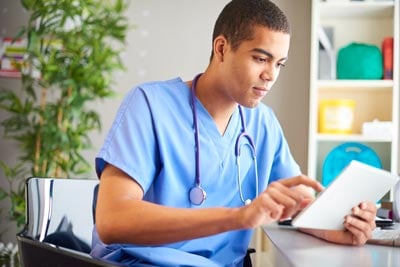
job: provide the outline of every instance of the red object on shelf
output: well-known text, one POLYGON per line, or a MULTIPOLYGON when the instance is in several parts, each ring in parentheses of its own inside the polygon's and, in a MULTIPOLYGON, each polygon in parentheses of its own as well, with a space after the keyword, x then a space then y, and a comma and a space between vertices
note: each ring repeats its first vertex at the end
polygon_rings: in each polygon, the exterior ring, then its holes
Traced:
POLYGON ((384 75, 383 79, 393 79, 393 37, 387 37, 383 39, 382 45, 383 65, 384 71, 384 75))

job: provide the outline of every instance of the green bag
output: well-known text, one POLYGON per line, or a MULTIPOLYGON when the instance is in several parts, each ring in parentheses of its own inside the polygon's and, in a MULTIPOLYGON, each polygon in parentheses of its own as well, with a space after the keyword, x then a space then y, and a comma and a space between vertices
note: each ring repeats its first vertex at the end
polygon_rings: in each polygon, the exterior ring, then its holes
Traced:
POLYGON ((337 79, 382 79, 383 75, 383 63, 382 54, 380 50, 377 46, 373 45, 366 44, 353 42, 339 50, 337 60, 337 79))

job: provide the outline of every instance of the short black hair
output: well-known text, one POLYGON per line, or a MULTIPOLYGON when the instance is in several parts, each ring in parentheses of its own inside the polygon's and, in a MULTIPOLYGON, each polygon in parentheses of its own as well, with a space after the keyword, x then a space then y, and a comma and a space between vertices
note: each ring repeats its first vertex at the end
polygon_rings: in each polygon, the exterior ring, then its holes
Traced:
POLYGON ((214 28, 212 41, 213 40, 220 35, 223 35, 230 44, 233 49, 237 49, 242 42, 253 38, 254 30, 254 26, 263 26, 268 28, 271 30, 290 34, 290 28, 288 20, 286 16, 282 10, 272 2, 268 0, 233 0, 227 4, 221 12, 216 21, 214 28))

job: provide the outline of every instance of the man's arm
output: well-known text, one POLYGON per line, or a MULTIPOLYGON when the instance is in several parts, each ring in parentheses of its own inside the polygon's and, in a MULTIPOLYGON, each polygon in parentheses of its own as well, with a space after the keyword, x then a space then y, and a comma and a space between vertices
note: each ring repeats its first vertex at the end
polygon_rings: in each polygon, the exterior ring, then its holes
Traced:
MULTIPOLYGON (((288 217, 297 212, 304 197, 301 193, 290 188, 297 185, 302 184, 319 190, 321 186, 315 181, 302 176, 286 179, 286 182, 274 182, 250 204, 239 208, 227 208, 221 207, 193 209, 166 207, 142 200, 143 192, 141 186, 125 173, 111 165, 107 165, 103 171, 101 177, 96 212, 96 228, 103 243, 131 243, 147 245, 169 243, 208 236, 231 230, 252 228, 278 220, 283 216, 288 217)), ((171 198, 175 193, 171 192, 171 198)))
MULTIPOLYGON (((237 219, 238 210, 225 208, 199 209, 184 209, 174 208, 158 205, 142 200, 143 196, 143 191, 139 184, 133 179, 117 168, 111 165, 107 165, 101 176, 96 211, 96 225, 99 235, 103 242, 108 243, 160 244, 165 243, 174 242, 206 236, 234 229, 239 229, 243 227, 237 219)), ((170 196, 173 197, 173 191, 170 196)))

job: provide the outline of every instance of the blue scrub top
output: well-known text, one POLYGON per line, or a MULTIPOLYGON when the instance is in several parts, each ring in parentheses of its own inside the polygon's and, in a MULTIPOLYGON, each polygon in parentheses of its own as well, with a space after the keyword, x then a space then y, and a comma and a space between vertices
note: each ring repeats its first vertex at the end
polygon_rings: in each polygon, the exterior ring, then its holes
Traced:
MULTIPOLYGON (((144 190, 144 200, 162 205, 181 208, 236 207, 243 205, 239 195, 236 160, 234 148, 236 140, 242 130, 239 112, 235 111, 223 136, 219 132, 214 121, 201 102, 196 99, 196 108, 199 131, 200 153, 200 173, 201 185, 207 194, 207 198, 201 206, 193 205, 188 198, 189 190, 195 185, 195 146, 193 116, 191 104, 191 89, 179 78, 166 81, 146 83, 130 91, 121 105, 103 146, 96 159, 96 170, 99 177, 106 163, 112 164, 126 173, 138 182, 144 190)), ((124 244, 105 245, 98 238, 96 229, 94 227, 92 256, 127 263, 132 266, 143 264, 158 266, 241 266, 244 257, 252 235, 252 230, 231 231, 203 238, 163 245, 159 247, 124 244)), ((260 103, 255 109, 243 108, 247 132, 252 138, 256 147, 259 193, 272 181, 301 174, 299 167, 293 158, 276 117, 270 108, 260 103)), ((256 183, 253 161, 250 150, 243 139, 240 159, 241 181, 244 199, 256 197, 256 183)))

